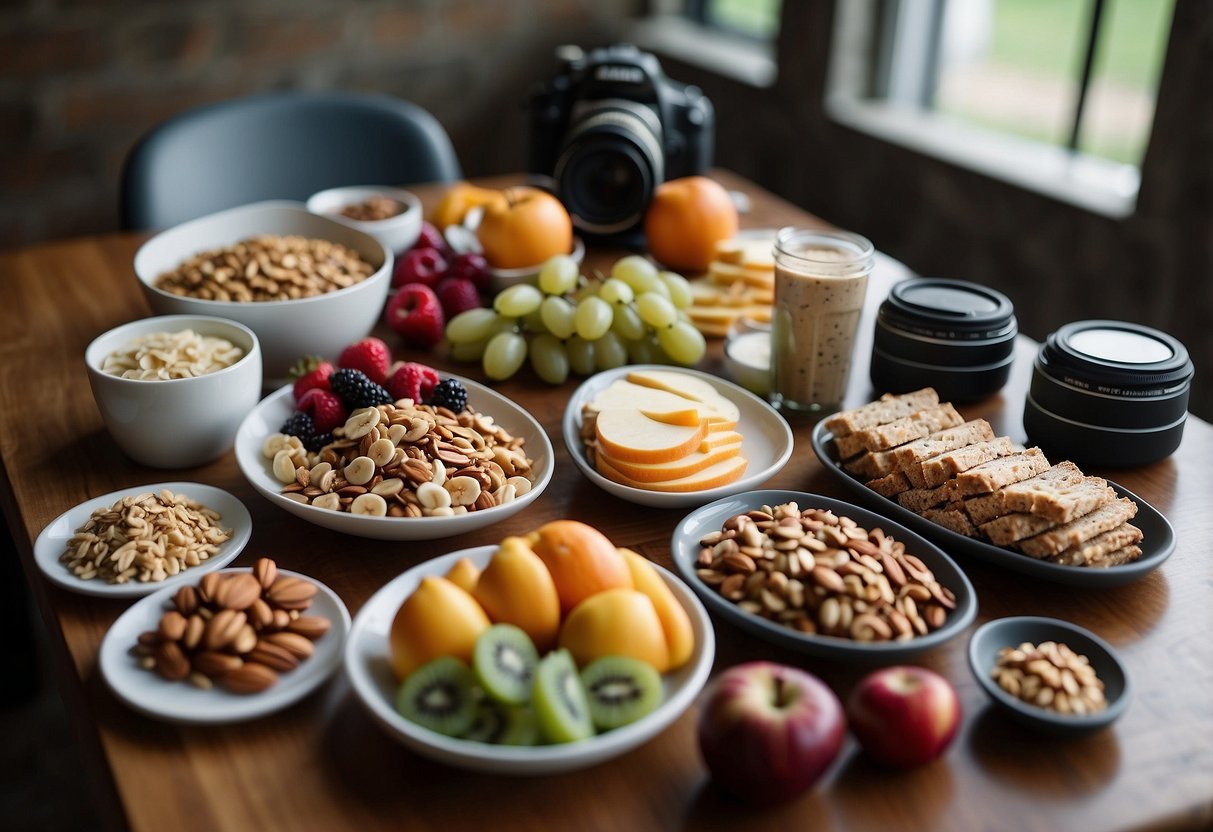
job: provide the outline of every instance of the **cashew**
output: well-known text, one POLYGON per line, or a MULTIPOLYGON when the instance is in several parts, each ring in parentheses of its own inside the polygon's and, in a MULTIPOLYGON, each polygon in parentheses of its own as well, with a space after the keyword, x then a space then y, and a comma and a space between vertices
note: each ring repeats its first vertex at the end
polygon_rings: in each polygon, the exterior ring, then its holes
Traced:
POLYGON ((290 449, 284 448, 275 453, 273 460, 273 471, 276 478, 284 483, 294 483, 296 479, 296 474, 295 465, 292 459, 292 453, 290 449))
POLYGON ((467 476, 455 476, 445 482, 443 487, 450 493, 452 506, 466 506, 474 504, 481 491, 481 485, 477 479, 467 476))

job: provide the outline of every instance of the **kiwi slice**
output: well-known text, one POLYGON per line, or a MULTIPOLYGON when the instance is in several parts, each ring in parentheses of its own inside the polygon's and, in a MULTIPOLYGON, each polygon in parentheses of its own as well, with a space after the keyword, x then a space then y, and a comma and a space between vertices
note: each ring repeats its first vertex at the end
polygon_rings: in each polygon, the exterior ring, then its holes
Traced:
POLYGON ((497 701, 511 705, 521 705, 530 701, 536 667, 539 661, 538 652, 528 635, 518 627, 510 624, 497 624, 490 627, 479 636, 473 649, 472 666, 476 679, 487 694, 497 701))
POLYGON ((465 662, 453 657, 447 656, 432 660, 409 675, 399 689, 396 696, 396 709, 405 718, 433 731, 450 736, 461 736, 469 729, 476 715, 477 690, 474 675, 465 662))
POLYGON ((581 671, 581 680, 585 690, 592 722, 600 730, 610 730, 633 722, 652 712, 663 700, 663 688, 660 674, 646 662, 628 656, 606 656, 593 661, 581 671))
POLYGON ((571 655, 566 649, 559 649, 548 654, 538 663, 532 695, 532 702, 541 734, 548 742, 561 743, 581 740, 592 736, 594 732, 584 689, 571 655))
POLYGON ((516 707, 502 704, 484 696, 478 704, 474 720, 463 738, 467 740, 498 745, 523 746, 533 746, 539 742, 539 731, 534 712, 528 707, 516 707))

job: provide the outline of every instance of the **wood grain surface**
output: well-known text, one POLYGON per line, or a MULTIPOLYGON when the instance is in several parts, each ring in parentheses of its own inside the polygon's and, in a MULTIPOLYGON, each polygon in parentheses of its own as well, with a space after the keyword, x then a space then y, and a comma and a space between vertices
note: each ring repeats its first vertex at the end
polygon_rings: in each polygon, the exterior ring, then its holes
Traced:
MULTIPOLYGON (((1062 740, 1021 729, 993 709, 971 676, 965 658, 969 632, 919 659, 955 683, 966 711, 961 732, 945 759, 910 773, 890 773, 868 763, 851 740, 825 780, 812 792, 783 806, 756 810, 720 796, 699 760, 694 738, 695 707, 654 741, 620 758, 584 771, 543 778, 515 778, 466 773, 429 762, 396 744, 364 714, 341 677, 287 711, 250 723, 217 728, 180 727, 151 721, 125 708, 107 690, 95 666, 100 639, 127 603, 79 596, 45 582, 32 563, 31 542, 53 517, 87 498, 128 486, 171 479, 197 480, 227 489, 244 501, 254 516, 253 539, 235 566, 265 555, 332 586, 354 614, 374 591, 408 567, 451 550, 490 543, 557 517, 578 518, 601 528, 615 541, 670 567, 669 535, 685 511, 645 509, 604 494, 580 475, 557 437, 565 402, 577 382, 550 389, 526 374, 496 387, 528 408, 556 439, 556 478, 530 511, 480 532, 438 542, 392 543, 342 536, 300 521, 262 500, 240 474, 231 453, 202 468, 168 473, 140 467, 126 459, 108 437, 90 393, 82 357, 88 341, 114 325, 150 314, 130 265, 141 236, 109 234, 0 253, 0 442, 4 479, 1 497, 34 593, 56 644, 58 677, 93 780, 89 793, 107 827, 142 829, 678 829, 1066 829, 1201 828, 1213 823, 1213 612, 1213 426, 1190 417, 1182 446, 1172 458, 1137 470, 1089 471, 1109 476, 1153 503, 1175 526, 1179 548, 1161 569, 1129 587, 1092 591, 1050 585, 956 556, 979 592, 979 621, 1019 614, 1057 616, 1091 629, 1118 648, 1136 685, 1136 698, 1119 723, 1090 737, 1062 740)), ((845 698, 864 668, 803 657, 758 640, 717 619, 717 672, 743 660, 769 659, 808 668, 845 698)), ((1021 411, 1036 345, 1021 337, 1013 377, 1001 395, 961 409, 966 418, 985 416, 1000 431, 1022 442, 1021 411)), ((813 457, 807 424, 796 426, 792 461, 767 485, 848 498, 813 457)), ((883 259, 871 284, 847 405, 873 398, 866 374, 873 311, 903 269, 883 259)), ((718 178, 751 197, 746 228, 818 223, 814 218, 722 170, 718 178)), ((479 369, 415 353, 410 356, 478 378, 479 369)), ((590 250, 588 267, 607 267, 620 252, 590 250)), ((720 346, 714 345, 705 366, 719 372, 720 346)), ((440 189, 417 188, 430 204, 440 189)))

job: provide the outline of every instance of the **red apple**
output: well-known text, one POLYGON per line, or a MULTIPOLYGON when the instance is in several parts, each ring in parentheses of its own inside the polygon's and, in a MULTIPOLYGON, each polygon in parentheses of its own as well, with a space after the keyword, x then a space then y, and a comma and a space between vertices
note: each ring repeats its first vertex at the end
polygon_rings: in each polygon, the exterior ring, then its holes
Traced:
POLYGON ((434 248, 423 247, 410 249, 396 260, 393 271, 392 284, 395 288, 412 283, 419 283, 434 288, 445 276, 448 269, 448 263, 442 252, 434 248))
POLYGON ((842 705, 832 691, 817 677, 793 667, 762 661, 737 665, 720 676, 709 691, 700 711, 697 732, 701 754, 715 782, 739 797, 754 803, 771 803, 789 799, 811 787, 837 758, 845 737, 845 720, 842 705))
POLYGON ((848 699, 846 711, 850 727, 867 754, 878 763, 892 768, 907 768, 922 765, 941 755, 954 739, 961 721, 962 710, 955 690, 945 678, 927 669, 914 666, 897 666, 874 671, 862 680, 848 699))

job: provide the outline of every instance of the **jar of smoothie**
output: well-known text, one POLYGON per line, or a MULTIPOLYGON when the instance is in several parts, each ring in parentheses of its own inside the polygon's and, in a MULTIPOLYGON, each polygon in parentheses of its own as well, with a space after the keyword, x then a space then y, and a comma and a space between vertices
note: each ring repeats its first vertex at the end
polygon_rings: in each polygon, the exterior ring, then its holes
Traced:
POLYGON ((849 377, 854 343, 874 257, 874 247, 866 238, 849 232, 784 228, 777 234, 774 250, 775 273, 771 350, 772 378, 771 402, 784 414, 809 416, 836 411, 842 403, 849 377))

